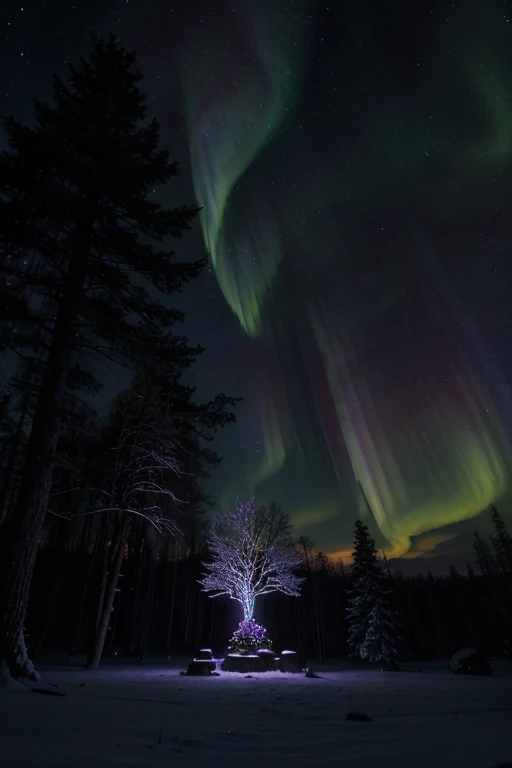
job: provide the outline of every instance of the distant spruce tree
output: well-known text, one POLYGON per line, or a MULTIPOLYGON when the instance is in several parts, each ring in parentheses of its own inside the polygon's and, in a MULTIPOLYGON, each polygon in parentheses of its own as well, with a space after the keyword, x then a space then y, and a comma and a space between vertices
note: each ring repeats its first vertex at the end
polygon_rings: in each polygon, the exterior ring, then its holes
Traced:
POLYGON ((358 520, 355 524, 354 533, 354 550, 352 554, 353 561, 352 565, 351 572, 354 577, 365 576, 369 574, 381 575, 381 568, 379 562, 378 551, 374 541, 370 536, 369 529, 362 521, 358 520))
POLYGON ((495 530, 491 537, 491 542, 496 554, 496 562, 499 570, 505 573, 512 573, 512 537, 498 511, 493 505, 491 508, 491 515, 495 530))
POLYGON ((365 581, 368 575, 379 576, 378 553, 374 541, 370 536, 368 528, 365 524, 358 520, 355 525, 354 534, 354 550, 352 554, 353 561, 351 568, 352 585, 347 591, 350 597, 347 609, 347 616, 349 628, 348 637, 348 643, 353 655, 358 656, 358 651, 366 637, 368 626, 369 607, 364 598, 366 592, 365 581))
POLYGON ((394 665, 399 655, 400 625, 397 612, 390 607, 389 593, 384 584, 382 566, 379 560, 377 549, 366 525, 360 521, 355 523, 352 574, 352 585, 347 591, 349 595, 347 614, 349 628, 348 643, 353 655, 367 661, 387 666, 394 665))
POLYGON ((477 531, 474 531, 474 537, 473 546, 477 559, 478 564, 480 571, 483 576, 489 576, 494 573, 496 569, 495 558, 494 558, 489 545, 486 540, 479 535, 477 531))
MULTIPOLYGON (((26 654, 23 632, 31 579, 50 494, 61 415, 71 372, 89 356, 114 361, 129 368, 171 374, 190 365, 201 348, 190 348, 187 339, 173 334, 173 326, 183 318, 182 313, 163 304, 155 295, 174 293, 202 272, 204 261, 176 262, 167 244, 169 237, 179 238, 197 214, 196 206, 166 210, 153 199, 155 188, 177 175, 178 167, 159 146, 159 125, 148 119, 134 53, 126 50, 112 36, 106 41, 94 39, 92 54, 77 67, 70 66, 67 79, 53 78, 53 103, 34 102, 34 127, 26 127, 11 116, 3 121, 9 149, 0 154, 0 247, 3 307, 14 285, 6 321, 8 331, 14 321, 36 328, 38 348, 45 350, 43 371, 20 472, 19 491, 7 523, 2 526, 0 561, 0 672, 29 677, 37 676, 26 654)), ((16 334, 5 333, 2 344, 15 349, 16 334)), ((22 334, 26 344, 30 332, 22 334)))

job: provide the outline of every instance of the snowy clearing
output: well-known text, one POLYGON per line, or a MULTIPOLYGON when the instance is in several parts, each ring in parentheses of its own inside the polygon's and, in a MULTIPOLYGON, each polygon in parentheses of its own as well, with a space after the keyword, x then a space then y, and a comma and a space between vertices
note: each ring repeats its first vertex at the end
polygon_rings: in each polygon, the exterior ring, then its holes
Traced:
POLYGON ((497 663, 494 678, 455 676, 441 664, 407 665, 403 672, 358 671, 341 664, 316 669, 321 679, 306 679, 303 675, 261 674, 249 678, 232 672, 215 678, 191 678, 178 675, 186 664, 153 663, 149 666, 106 665, 96 673, 72 666, 40 667, 46 682, 56 684, 66 697, 33 694, 26 690, 0 690, 0 751, 2 768, 46 766, 53 768, 149 768, 164 766, 245 766, 323 766, 360 768, 378 765, 405 768, 490 768, 512 760, 512 664, 497 663), (361 712, 373 718, 373 722, 353 722, 346 719, 349 712, 361 712))

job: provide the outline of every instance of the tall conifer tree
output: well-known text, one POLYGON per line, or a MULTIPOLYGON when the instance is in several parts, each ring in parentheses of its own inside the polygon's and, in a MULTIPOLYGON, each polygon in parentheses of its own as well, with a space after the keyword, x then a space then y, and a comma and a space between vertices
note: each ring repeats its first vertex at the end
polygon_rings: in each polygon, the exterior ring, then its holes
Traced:
POLYGON ((474 539, 473 546, 477 559, 478 564, 482 575, 489 576, 495 572, 495 560, 492 554, 491 550, 487 541, 480 536, 477 531, 474 531, 474 539))
POLYGON ((348 643, 353 655, 367 661, 384 665, 394 665, 399 654, 398 648, 400 629, 398 614, 391 607, 389 601, 389 591, 385 589, 382 568, 375 543, 371 537, 367 526, 361 520, 355 523, 352 574, 352 587, 348 590, 349 598, 347 617, 349 626, 348 643))
POLYGON ((495 531, 491 537, 491 541, 496 554, 497 565, 502 572, 508 573, 512 573, 512 536, 509 532, 505 523, 496 508, 492 505, 491 510, 492 521, 494 525, 495 531))
MULTIPOLYGON (((17 289, 8 320, 36 328, 39 348, 44 350, 44 367, 24 457, 16 502, 3 530, 0 564, 0 666, 18 676, 36 676, 24 649, 23 631, 31 579, 50 494, 60 420, 71 373, 89 356, 109 359, 131 368, 166 373, 170 378, 189 365, 200 350, 189 347, 186 339, 173 333, 173 325, 182 319, 182 313, 164 305, 154 295, 174 293, 201 272, 204 261, 176 262, 167 242, 189 229, 198 208, 165 209, 154 198, 155 189, 177 175, 178 167, 159 146, 159 124, 148 119, 134 53, 126 51, 112 35, 107 41, 94 39, 92 54, 77 67, 70 66, 66 80, 54 75, 52 103, 34 102, 34 127, 26 127, 11 116, 3 122, 9 148, 0 155, 0 249, 3 273, 2 296, 11 285, 17 289)), ((3 344, 15 344, 8 333, 3 344)))

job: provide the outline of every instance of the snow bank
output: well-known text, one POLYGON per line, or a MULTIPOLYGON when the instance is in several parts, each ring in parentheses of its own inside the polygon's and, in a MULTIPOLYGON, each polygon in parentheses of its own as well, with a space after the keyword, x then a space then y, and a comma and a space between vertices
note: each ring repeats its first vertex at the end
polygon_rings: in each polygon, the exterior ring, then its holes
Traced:
POLYGON ((320 679, 277 673, 244 675, 228 672, 212 678, 180 677, 179 670, 163 663, 159 666, 105 667, 96 672, 64 667, 41 669, 46 681, 57 685, 68 696, 14 696, 5 689, 0 692, 0 764, 6 768, 168 768, 172 766, 238 768, 293 766, 328 766, 334 768, 373 768, 377 765, 410 768, 489 768, 512 759, 512 748, 509 735, 512 709, 512 665, 496 668, 494 678, 455 677, 450 671, 431 665, 420 673, 412 667, 400 673, 345 669, 317 669, 320 679), (352 722, 345 719, 350 711, 368 714, 374 722, 352 722))

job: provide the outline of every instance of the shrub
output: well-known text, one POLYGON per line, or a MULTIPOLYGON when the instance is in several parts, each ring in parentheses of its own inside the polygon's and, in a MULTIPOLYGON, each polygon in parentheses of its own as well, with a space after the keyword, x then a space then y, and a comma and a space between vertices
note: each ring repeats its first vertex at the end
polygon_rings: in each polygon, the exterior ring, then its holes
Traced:
POLYGON ((266 648, 270 649, 273 643, 268 639, 266 629, 257 624, 253 618, 240 622, 238 629, 234 633, 229 643, 229 652, 234 653, 255 653, 261 648, 266 648))

